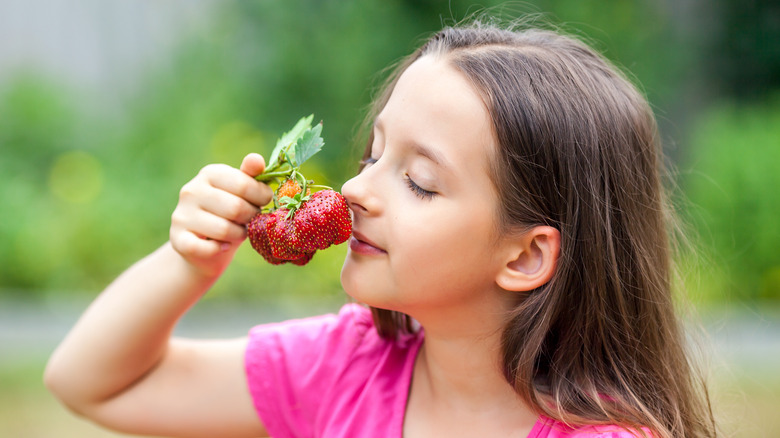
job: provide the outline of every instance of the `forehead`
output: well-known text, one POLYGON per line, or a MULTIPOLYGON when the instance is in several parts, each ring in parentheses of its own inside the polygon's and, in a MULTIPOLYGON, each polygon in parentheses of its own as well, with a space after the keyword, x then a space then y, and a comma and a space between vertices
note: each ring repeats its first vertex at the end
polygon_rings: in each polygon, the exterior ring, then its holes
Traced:
POLYGON ((480 163, 480 168, 486 171, 488 158, 492 156, 496 144, 489 112, 482 98, 471 83, 443 57, 427 55, 421 58, 410 65, 400 77, 387 103, 374 122, 384 134, 394 136, 396 140, 406 139, 430 149, 436 154, 458 166, 480 163))

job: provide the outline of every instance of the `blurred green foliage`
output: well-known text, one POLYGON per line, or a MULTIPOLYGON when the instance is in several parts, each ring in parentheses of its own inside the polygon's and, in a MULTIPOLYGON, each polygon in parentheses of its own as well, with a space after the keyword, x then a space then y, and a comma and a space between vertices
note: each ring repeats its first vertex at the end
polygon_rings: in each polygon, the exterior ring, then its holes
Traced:
POLYGON ((688 212, 700 234, 702 246, 709 261, 704 269, 717 271, 711 272, 701 294, 715 301, 739 300, 743 301, 780 300, 780 193, 780 94, 776 94, 761 104, 739 104, 727 102, 716 105, 702 115, 693 127, 691 146, 694 162, 690 164, 695 171, 686 174, 683 185, 691 206, 688 212))
MULTIPOLYGON (((70 291, 96 293, 127 266, 164 242, 179 188, 207 163, 222 162, 236 166, 247 152, 268 152, 278 136, 300 117, 312 113, 324 122, 325 148, 305 169, 320 182, 337 188, 355 171, 360 146, 354 138, 355 129, 385 68, 414 49, 425 36, 480 9, 471 2, 456 0, 327 1, 296 0, 287 2, 233 1, 219 3, 206 29, 189 34, 166 61, 148 71, 138 92, 107 110, 91 103, 84 93, 40 72, 25 72, 0 87, 0 206, 0 294, 38 297, 70 291)), ((717 190, 690 180, 691 197, 704 213, 698 224, 710 230, 715 249, 725 251, 733 272, 743 276, 729 282, 745 285, 739 297, 778 297, 778 260, 771 250, 779 241, 770 224, 778 205, 767 202, 777 182, 768 154, 777 155, 778 111, 776 103, 745 108, 725 105, 707 113, 694 129, 693 147, 686 156, 706 181, 717 181, 717 190), (726 139, 741 140, 751 138, 736 157, 726 139)), ((691 90, 706 88, 706 78, 697 75, 714 44, 723 34, 714 33, 709 40, 689 39, 691 34, 670 2, 584 2, 577 0, 542 0, 532 3, 481 2, 480 7, 498 6, 493 13, 515 16, 543 11, 570 31, 590 39, 601 51, 631 72, 658 111, 662 126, 678 147, 685 147, 686 110, 691 108, 691 90)), ((275 296, 308 297, 339 296, 338 275, 345 248, 339 247, 320 252, 306 268, 267 265, 245 244, 212 295, 246 299, 275 296)), ((687 11, 685 17, 696 18, 700 11, 687 11)))

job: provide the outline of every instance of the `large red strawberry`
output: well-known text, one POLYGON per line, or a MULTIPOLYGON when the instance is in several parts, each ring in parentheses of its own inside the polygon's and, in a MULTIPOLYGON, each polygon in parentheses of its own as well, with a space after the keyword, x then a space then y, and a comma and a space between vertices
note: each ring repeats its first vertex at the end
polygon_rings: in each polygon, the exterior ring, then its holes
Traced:
POLYGON ((311 194, 312 186, 300 172, 300 164, 319 151, 324 143, 320 135, 322 124, 311 127, 312 116, 300 120, 290 132, 284 134, 277 143, 265 172, 256 178, 261 181, 278 183, 273 204, 269 211, 256 215, 247 226, 249 238, 253 248, 272 264, 292 263, 298 265, 305 265, 311 260, 315 252, 346 241, 351 234, 351 215, 344 196, 329 188, 311 194))
POLYGON ((305 252, 313 250, 324 249, 332 245, 345 242, 351 234, 351 215, 345 199, 341 194, 332 190, 323 190, 313 194, 305 204, 300 207, 294 216, 295 229, 300 241, 300 249, 305 252))
POLYGON ((341 194, 329 189, 316 192, 290 213, 290 208, 283 208, 276 211, 287 213, 283 216, 277 216, 277 221, 269 232, 269 236, 276 245, 292 250, 294 252, 307 253, 326 248, 332 245, 345 242, 351 234, 351 219, 350 212, 345 199, 341 194))

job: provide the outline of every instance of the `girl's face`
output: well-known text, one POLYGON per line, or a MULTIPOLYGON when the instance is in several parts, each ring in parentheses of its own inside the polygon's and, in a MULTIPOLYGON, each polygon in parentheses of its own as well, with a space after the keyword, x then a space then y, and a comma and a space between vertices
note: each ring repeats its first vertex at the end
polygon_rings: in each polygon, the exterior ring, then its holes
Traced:
POLYGON ((375 121, 371 158, 362 172, 344 184, 342 191, 353 213, 353 233, 341 275, 342 284, 346 292, 359 301, 375 307, 400 311, 414 316, 428 309, 444 310, 448 307, 484 305, 489 292, 496 292, 495 277, 502 263, 497 256, 496 223, 497 195, 488 173, 488 162, 496 147, 489 116, 482 99, 462 75, 442 59, 426 56, 413 63, 401 76, 388 102, 375 121))

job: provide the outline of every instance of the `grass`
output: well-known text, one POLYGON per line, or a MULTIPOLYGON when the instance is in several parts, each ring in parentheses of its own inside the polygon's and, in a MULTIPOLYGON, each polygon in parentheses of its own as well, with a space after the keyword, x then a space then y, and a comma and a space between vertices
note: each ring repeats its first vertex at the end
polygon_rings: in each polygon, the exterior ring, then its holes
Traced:
POLYGON ((0 437, 19 438, 107 438, 128 436, 110 432, 74 415, 67 410, 47 391, 42 382, 43 361, 38 362, 0 366, 0 437))
POLYGON ((753 376, 738 372, 728 375, 718 375, 711 386, 712 397, 715 412, 724 436, 739 438, 774 438, 780 436, 780 375, 776 374, 769 376, 753 376))
MULTIPOLYGON (((43 361, 0 367, 0 436, 19 438, 107 438, 128 436, 107 431, 70 413, 49 394, 42 383, 43 361)), ((723 428, 724 436, 739 438, 772 438, 780 435, 780 375, 762 376, 748 375, 736 369, 728 373, 721 371, 715 378, 711 387, 714 408, 723 428)))

